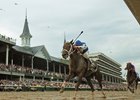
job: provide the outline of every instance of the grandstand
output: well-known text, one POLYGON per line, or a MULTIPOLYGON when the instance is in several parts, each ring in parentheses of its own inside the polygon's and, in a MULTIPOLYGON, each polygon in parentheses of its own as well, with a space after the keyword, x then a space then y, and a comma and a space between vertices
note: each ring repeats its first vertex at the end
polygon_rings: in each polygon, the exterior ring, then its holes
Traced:
MULTIPOLYGON (((27 83, 32 83, 32 82, 39 83, 44 81, 47 82, 51 82, 53 81, 58 82, 62 82, 64 79, 68 74, 68 64, 69 64, 68 60, 66 60, 59 58, 51 56, 47 50, 44 45, 37 46, 33 47, 30 47, 30 41, 32 37, 32 36, 30 33, 28 25, 27 16, 26 16, 24 25, 23 32, 20 36, 22 44, 22 46, 20 46, 16 45, 16 40, 9 37, 4 36, 0 34, 0 80, 2 80, 1 84, 3 84, 3 79, 5 84, 5 80, 10 80, 10 83, 13 83, 13 81, 19 81, 23 81, 27 83), (30 81, 32 81, 30 82, 27 82, 27 80, 30 81), (39 81, 40 82, 35 82, 35 81, 39 81)), ((104 82, 109 83, 118 84, 125 80, 121 77, 121 65, 115 61, 108 57, 102 53, 96 53, 94 54, 90 54, 90 57, 97 62, 101 70, 104 82)), ((18 82, 17 82, 17 84, 21 84, 18 82)), ((74 81, 71 82, 74 83, 74 81)))
POLYGON ((110 83, 123 83, 121 82, 126 81, 122 78, 121 73, 122 75, 121 70, 121 65, 117 62, 107 56, 102 53, 98 52, 100 53, 92 53, 89 55, 91 59, 92 59, 97 62, 97 64, 99 67, 101 71, 102 75, 102 79, 107 82, 110 83))

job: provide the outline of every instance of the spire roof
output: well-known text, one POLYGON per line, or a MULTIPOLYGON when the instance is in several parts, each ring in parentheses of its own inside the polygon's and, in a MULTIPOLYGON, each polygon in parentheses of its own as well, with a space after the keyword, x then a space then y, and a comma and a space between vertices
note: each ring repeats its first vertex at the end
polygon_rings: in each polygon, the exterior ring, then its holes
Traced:
POLYGON ((28 25, 27 17, 27 13, 26 11, 26 16, 24 25, 23 32, 20 36, 21 38, 24 37, 30 37, 31 39, 32 35, 30 33, 28 25))

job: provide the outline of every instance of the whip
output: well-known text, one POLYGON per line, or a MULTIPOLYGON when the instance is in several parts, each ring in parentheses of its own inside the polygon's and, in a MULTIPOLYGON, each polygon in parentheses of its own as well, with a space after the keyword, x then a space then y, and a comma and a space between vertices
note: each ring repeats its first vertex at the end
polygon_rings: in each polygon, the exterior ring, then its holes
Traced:
POLYGON ((80 33, 75 39, 73 43, 78 39, 83 32, 82 30, 80 33))

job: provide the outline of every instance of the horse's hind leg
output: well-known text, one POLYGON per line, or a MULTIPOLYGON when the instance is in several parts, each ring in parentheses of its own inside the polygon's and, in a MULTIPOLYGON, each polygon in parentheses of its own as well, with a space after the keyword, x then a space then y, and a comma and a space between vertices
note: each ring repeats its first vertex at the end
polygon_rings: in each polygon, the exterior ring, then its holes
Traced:
POLYGON ((91 81, 91 78, 87 77, 86 78, 87 82, 91 89, 92 93, 92 99, 94 96, 94 88, 91 81))
POLYGON ((102 93, 104 96, 105 98, 106 96, 102 88, 102 81, 98 81, 99 83, 100 88, 101 88, 102 93))
POLYGON ((91 88, 92 92, 94 92, 94 90, 93 86, 91 82, 91 78, 87 78, 86 76, 86 79, 88 84, 91 88))
POLYGON ((85 70, 82 70, 80 74, 78 76, 78 81, 75 86, 75 94, 74 98, 76 98, 77 92, 81 83, 83 76, 85 72, 85 70))
POLYGON ((136 81, 136 86, 135 87, 137 91, 138 80, 137 78, 136 81))
POLYGON ((102 92, 103 96, 106 97, 106 96, 102 88, 102 78, 101 74, 97 73, 99 74, 96 74, 95 78, 96 78, 98 82, 102 92))

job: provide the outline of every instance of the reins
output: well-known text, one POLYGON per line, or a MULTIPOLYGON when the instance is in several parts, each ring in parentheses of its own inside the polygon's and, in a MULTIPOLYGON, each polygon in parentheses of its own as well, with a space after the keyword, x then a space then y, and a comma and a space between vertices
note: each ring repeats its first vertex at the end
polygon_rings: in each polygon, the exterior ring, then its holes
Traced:
POLYGON ((71 46, 69 50, 65 49, 62 50, 65 51, 68 53, 68 57, 69 56, 75 52, 75 50, 73 50, 73 45, 71 43, 70 46, 71 46))

